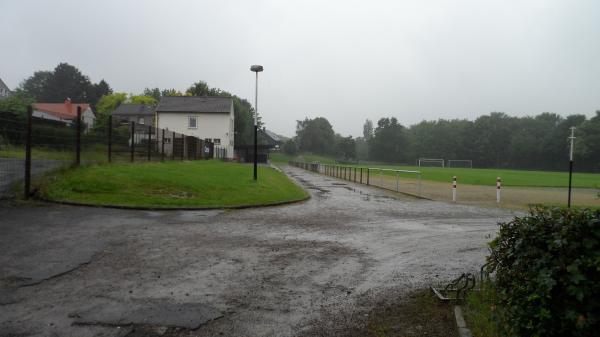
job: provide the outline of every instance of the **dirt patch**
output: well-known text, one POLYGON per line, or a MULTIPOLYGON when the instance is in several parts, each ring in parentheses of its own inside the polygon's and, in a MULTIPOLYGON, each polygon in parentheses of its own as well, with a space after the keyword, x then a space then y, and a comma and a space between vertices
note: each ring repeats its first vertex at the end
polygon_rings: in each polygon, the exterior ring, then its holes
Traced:
POLYGON ((363 336, 368 337, 399 336, 405 337, 428 336, 456 336, 457 334, 452 308, 449 304, 441 302, 434 297, 429 289, 422 289, 409 294, 398 303, 384 303, 377 306, 370 314, 365 328, 361 331, 347 335, 347 337, 363 336))

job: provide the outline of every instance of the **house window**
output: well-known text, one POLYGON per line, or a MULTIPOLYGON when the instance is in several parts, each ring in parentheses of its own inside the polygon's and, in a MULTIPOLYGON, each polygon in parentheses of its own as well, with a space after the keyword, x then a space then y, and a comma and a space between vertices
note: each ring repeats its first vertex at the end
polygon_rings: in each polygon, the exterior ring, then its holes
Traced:
POLYGON ((188 128, 193 129, 197 128, 197 117, 193 116, 189 116, 188 119, 188 128))
POLYGON ((213 140, 211 138, 205 138, 204 141, 209 143, 213 140))
POLYGON ((143 117, 139 117, 138 120, 138 124, 142 124, 142 126, 145 122, 143 117))
POLYGON ((215 145, 220 145, 221 141, 220 143, 220 139, 215 138, 213 141, 215 145))

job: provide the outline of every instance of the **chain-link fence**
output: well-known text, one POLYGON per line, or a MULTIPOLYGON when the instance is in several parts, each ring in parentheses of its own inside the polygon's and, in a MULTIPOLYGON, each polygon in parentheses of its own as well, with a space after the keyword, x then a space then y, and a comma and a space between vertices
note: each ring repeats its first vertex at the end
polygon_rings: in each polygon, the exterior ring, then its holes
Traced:
POLYGON ((80 110, 77 118, 70 120, 55 118, 44 118, 44 114, 35 114, 30 107, 27 116, 0 111, 0 197, 10 196, 17 182, 24 180, 24 193, 26 197, 35 191, 38 182, 43 182, 44 177, 43 173, 53 170, 87 164, 94 164, 118 162, 143 162, 173 160, 195 160, 217 158, 228 159, 227 148, 215 147, 214 143, 180 133, 110 117, 105 122, 99 122, 94 125, 86 125, 82 120, 80 110), (32 184, 32 177, 36 178, 32 184))

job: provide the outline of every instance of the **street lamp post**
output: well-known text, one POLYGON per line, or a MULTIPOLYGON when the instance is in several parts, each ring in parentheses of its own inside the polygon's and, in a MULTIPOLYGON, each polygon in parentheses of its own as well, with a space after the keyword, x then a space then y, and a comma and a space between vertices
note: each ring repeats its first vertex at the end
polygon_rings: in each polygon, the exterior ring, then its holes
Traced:
POLYGON ((575 130, 575 127, 571 127, 570 130, 571 130, 571 134, 569 138, 570 142, 570 151, 569 160, 570 158, 569 167, 569 174, 568 195, 568 203, 567 205, 569 209, 571 206, 572 183, 573 163, 573 158, 574 142, 575 138, 574 134, 575 130))
POLYGON ((257 172, 258 150, 257 141, 258 127, 257 120, 258 114, 257 99, 258 93, 257 95, 258 85, 258 73, 263 71, 263 66, 259 65, 252 65, 250 68, 251 71, 255 72, 256 76, 255 83, 255 103, 254 126, 254 170, 253 175, 255 182, 257 179, 257 172))

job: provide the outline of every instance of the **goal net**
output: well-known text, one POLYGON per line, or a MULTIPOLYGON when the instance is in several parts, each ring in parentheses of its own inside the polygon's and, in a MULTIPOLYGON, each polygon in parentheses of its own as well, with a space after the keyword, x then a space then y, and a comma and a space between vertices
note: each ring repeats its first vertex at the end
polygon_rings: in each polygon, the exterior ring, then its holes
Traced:
POLYGON ((445 167, 444 160, 444 159, 421 158, 420 158, 418 160, 418 166, 421 167, 445 167))
POLYGON ((448 167, 453 167, 468 168, 472 168, 472 160, 448 160, 448 164, 447 162, 448 167))

